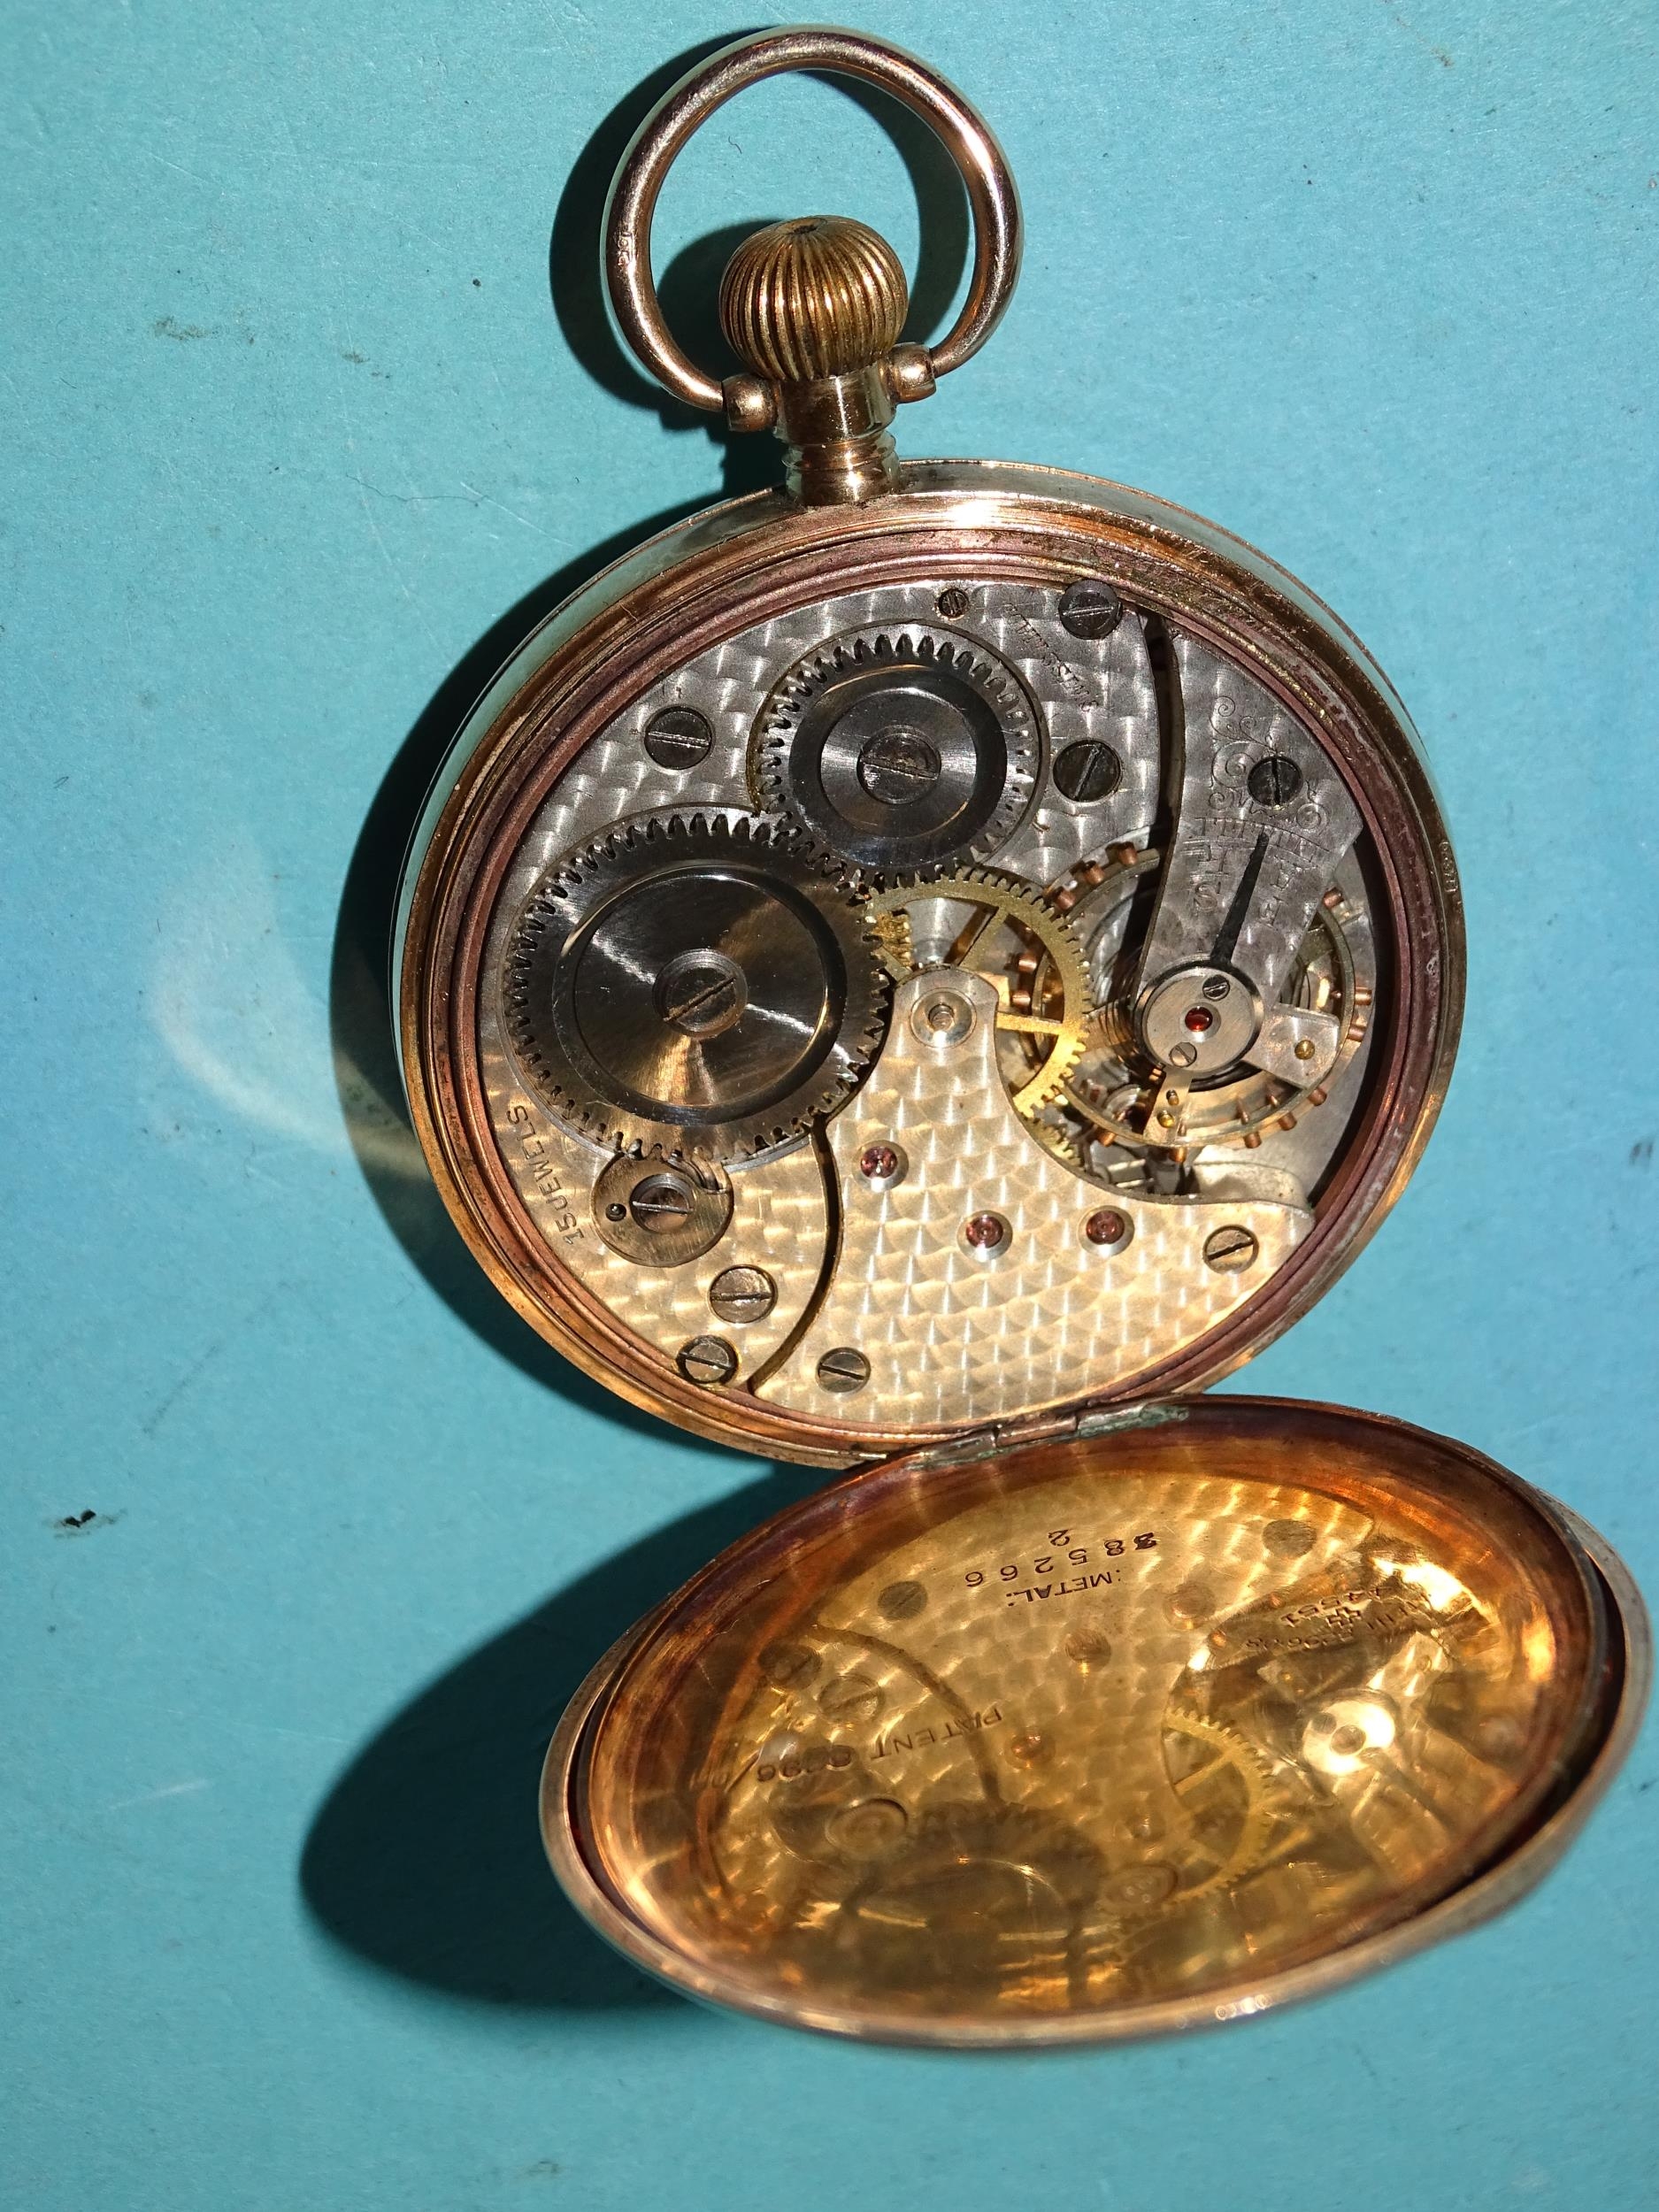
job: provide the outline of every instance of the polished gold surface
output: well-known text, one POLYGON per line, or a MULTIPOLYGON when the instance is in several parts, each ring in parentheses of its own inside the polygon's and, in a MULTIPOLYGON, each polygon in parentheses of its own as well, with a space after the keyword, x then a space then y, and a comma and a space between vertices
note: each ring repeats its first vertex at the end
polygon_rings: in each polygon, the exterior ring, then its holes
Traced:
POLYGON ((1109 1433, 940 1466, 911 1461, 839 1484, 737 1547, 665 1607, 573 1707, 549 1761, 543 1813, 553 1861, 580 1906, 644 1963, 707 1996, 802 2024, 898 2040, 995 2043, 1114 2037, 1253 2012, 1413 1946, 1459 1895, 1525 1860, 1641 1702, 1643 1632, 1637 1601, 1624 1618, 1563 1517, 1475 1453, 1363 1415, 1236 1400, 1156 1409, 1109 1433))

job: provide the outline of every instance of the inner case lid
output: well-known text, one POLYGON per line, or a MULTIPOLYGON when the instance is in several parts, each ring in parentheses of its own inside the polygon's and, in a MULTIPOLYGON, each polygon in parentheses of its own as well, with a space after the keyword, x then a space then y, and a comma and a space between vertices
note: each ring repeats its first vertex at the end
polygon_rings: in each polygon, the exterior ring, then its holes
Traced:
POLYGON ((1144 1409, 1086 1434, 942 1464, 918 1455, 835 1483, 742 1540, 643 1622, 584 1685, 555 1739, 544 1780, 543 1829, 555 1868, 580 1909, 637 1962, 694 1994, 815 2029, 913 2044, 991 2045, 1108 2039, 1231 2017, 1330 1985, 1498 1909, 1550 1864, 1622 1755, 1646 1687, 1640 1602, 1610 1554, 1605 1578, 1563 1512, 1475 1452, 1394 1421, 1336 1409, 1229 1396, 1144 1409))

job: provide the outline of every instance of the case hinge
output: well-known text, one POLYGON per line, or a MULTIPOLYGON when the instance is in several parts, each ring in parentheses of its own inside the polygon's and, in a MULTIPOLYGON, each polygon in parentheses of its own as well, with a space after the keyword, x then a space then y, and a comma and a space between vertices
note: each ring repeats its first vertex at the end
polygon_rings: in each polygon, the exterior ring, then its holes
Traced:
POLYGON ((1150 1427, 1187 1418, 1187 1408, 1179 1402, 1163 1402, 1121 1408, 1062 1414, 1038 1414, 985 1427, 952 1441, 928 1448, 909 1458, 906 1465, 914 1470, 970 1464, 1034 1443, 1098 1437, 1123 1430, 1150 1427))

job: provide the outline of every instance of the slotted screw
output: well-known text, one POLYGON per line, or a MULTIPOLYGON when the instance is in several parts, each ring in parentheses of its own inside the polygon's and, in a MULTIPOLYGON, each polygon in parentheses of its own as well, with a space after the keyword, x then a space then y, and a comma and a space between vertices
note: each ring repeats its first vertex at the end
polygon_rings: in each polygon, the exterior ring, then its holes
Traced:
POLYGON ((680 1371, 688 1379, 701 1386, 718 1385, 730 1380, 737 1370, 738 1356, 733 1348, 723 1340, 713 1336, 701 1336, 689 1340, 680 1349, 676 1361, 680 1371))
POLYGON ((1203 1258, 1212 1270, 1225 1272, 1242 1271, 1253 1263, 1259 1252, 1258 1240, 1253 1233, 1240 1225, 1230 1225, 1213 1232, 1203 1246, 1203 1258))
POLYGON ((655 764, 667 769, 685 772, 699 764, 707 756, 712 745, 712 728, 704 716, 690 707, 672 706, 659 710, 647 724, 644 734, 645 750, 655 764))
POLYGON ((833 1393, 848 1394, 863 1388, 869 1381, 872 1372, 869 1359, 856 1348, 842 1347, 826 1351, 819 1359, 817 1367, 817 1379, 821 1387, 833 1393))
POLYGON ((1084 578, 1070 586, 1061 598, 1059 609, 1061 623, 1070 634, 1082 639, 1099 640, 1110 635, 1124 619, 1125 605, 1116 590, 1102 578, 1084 578))
POLYGON ((678 1176, 664 1173, 648 1175, 632 1190, 627 1207, 636 1225, 651 1235, 669 1234, 690 1218, 694 1197, 687 1185, 678 1176))
POLYGON ((1286 804, 1295 796, 1302 783, 1302 772, 1294 760, 1285 755, 1268 755, 1255 764, 1249 772, 1247 781, 1249 796, 1259 804, 1277 808, 1286 804))
POLYGON ((1120 757, 1111 746, 1099 740, 1079 740, 1063 748, 1054 762, 1053 780, 1064 796, 1076 803, 1092 803, 1105 798, 1117 790, 1122 780, 1123 767, 1120 757))
POLYGON ((761 1268, 738 1264, 720 1271, 710 1285, 709 1298, 711 1309, 719 1318, 729 1323, 751 1323, 765 1318, 775 1307, 778 1288, 772 1278, 761 1268))

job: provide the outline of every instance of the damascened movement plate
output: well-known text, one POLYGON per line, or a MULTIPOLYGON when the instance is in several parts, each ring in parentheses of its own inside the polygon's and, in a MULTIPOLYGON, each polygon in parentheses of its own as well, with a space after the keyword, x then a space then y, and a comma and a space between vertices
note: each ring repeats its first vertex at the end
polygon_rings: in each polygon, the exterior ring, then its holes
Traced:
POLYGON ((903 1461, 832 1487, 735 1547, 657 1614, 572 1710, 549 1763, 543 1812, 553 1861, 580 1907, 644 1964, 702 1995, 804 2025, 877 2039, 950 2043, 1090 2039, 1233 2016, 1329 1984, 1426 1938, 1423 1918, 1501 1865, 1541 1830, 1604 1743, 1624 1674, 1624 1633, 1596 1569, 1552 1509, 1466 1448, 1360 1414, 1237 1400, 1159 1409, 1107 1432, 923 1470, 903 1461))

